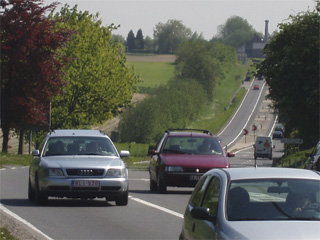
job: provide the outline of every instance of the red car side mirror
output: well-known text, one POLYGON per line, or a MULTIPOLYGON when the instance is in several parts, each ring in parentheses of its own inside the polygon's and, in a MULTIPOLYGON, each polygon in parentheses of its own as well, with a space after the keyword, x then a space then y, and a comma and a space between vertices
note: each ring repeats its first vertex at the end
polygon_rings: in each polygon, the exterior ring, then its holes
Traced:
POLYGON ((235 157, 235 153, 233 152, 228 152, 227 155, 229 157, 235 157))

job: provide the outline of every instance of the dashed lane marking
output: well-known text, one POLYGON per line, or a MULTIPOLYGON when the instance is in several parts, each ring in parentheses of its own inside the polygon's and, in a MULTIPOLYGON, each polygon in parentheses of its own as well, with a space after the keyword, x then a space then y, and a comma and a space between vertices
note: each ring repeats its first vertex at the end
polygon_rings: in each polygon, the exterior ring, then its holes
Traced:
POLYGON ((141 199, 130 196, 129 197, 130 199, 145 205, 162 211, 169 214, 173 215, 180 218, 183 218, 183 214, 178 213, 171 210, 157 205, 143 200, 141 199))

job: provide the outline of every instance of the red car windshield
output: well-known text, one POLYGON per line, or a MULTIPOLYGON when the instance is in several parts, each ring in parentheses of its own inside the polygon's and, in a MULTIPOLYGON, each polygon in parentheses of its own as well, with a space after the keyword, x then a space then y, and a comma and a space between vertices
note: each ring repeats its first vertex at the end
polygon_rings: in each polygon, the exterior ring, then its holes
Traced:
POLYGON ((186 154, 209 155, 223 155, 223 150, 220 144, 217 140, 216 138, 210 137, 197 137, 187 136, 189 137, 183 136, 172 136, 168 138, 162 150, 162 153, 182 154, 186 154))

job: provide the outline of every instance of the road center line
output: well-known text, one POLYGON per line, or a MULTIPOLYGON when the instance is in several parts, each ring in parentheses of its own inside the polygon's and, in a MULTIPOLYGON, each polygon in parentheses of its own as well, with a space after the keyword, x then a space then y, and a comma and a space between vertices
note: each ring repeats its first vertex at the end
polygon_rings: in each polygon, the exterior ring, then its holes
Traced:
POLYGON ((178 213, 166 208, 159 206, 143 200, 141 199, 130 196, 129 197, 129 198, 137 202, 141 203, 150 207, 155 208, 162 211, 178 217, 181 218, 183 218, 183 214, 178 213))

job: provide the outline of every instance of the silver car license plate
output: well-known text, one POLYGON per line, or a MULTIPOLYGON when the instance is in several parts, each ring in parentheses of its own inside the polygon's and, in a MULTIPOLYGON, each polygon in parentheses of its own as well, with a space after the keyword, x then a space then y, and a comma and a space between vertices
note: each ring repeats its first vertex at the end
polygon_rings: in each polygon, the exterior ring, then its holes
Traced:
POLYGON ((72 183, 72 187, 98 187, 100 186, 100 182, 96 180, 73 180, 72 183))

